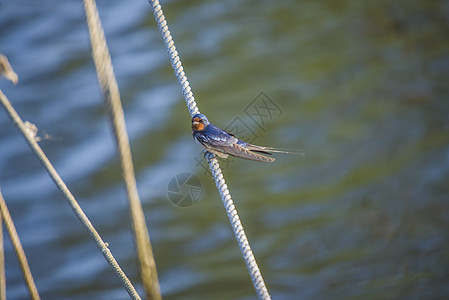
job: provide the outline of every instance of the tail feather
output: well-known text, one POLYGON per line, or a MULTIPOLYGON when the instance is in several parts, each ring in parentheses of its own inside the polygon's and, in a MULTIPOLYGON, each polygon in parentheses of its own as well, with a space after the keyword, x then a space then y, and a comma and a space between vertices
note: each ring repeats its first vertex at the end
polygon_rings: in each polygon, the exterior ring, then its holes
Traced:
POLYGON ((261 153, 272 155, 273 154, 269 152, 280 153, 291 154, 295 155, 299 155, 304 156, 305 154, 302 150, 298 149, 289 149, 270 147, 253 145, 249 145, 248 150, 261 153))
MULTIPOLYGON (((250 153, 250 155, 248 155, 245 158, 251 160, 261 161, 268 162, 274 162, 275 160, 275 158, 259 154, 260 153, 255 153, 258 151, 248 151, 248 154, 250 153)), ((263 152, 264 154, 268 154, 270 155, 272 154, 263 152)))
POLYGON ((221 148, 222 152, 233 156, 250 160, 258 161, 271 162, 275 161, 276 160, 272 157, 263 155, 250 150, 243 147, 235 143, 230 146, 224 147, 221 148))

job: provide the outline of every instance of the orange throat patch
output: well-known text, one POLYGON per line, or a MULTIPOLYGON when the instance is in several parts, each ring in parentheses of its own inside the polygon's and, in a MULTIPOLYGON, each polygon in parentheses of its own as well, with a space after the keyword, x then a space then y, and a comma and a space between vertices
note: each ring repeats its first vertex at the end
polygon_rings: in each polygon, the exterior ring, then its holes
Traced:
POLYGON ((202 131, 204 128, 204 124, 197 122, 194 123, 196 124, 192 124, 192 129, 196 131, 202 131))

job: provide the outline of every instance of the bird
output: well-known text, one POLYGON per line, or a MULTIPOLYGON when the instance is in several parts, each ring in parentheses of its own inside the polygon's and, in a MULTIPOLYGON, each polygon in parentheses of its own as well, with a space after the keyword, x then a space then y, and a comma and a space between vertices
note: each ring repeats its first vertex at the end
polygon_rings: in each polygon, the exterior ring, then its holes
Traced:
POLYGON ((254 161, 269 162, 274 162, 275 158, 271 156, 273 152, 292 154, 303 154, 298 150, 294 150, 260 146, 248 143, 239 139, 233 134, 222 129, 209 122, 208 118, 203 114, 195 114, 192 118, 192 134, 195 141, 208 152, 215 154, 221 158, 227 158, 229 155, 240 158, 254 161))

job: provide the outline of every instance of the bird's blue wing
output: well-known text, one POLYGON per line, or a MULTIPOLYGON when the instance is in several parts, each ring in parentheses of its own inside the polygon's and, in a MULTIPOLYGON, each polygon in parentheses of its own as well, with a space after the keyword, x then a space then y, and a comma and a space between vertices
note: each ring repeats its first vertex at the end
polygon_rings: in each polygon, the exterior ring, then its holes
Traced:
POLYGON ((229 146, 237 142, 238 140, 237 138, 212 124, 209 124, 206 129, 202 132, 196 133, 196 137, 200 143, 208 147, 224 147, 229 146))
POLYGON ((214 125, 210 124, 205 131, 199 132, 194 132, 194 138, 208 150, 217 153, 222 153, 226 155, 230 155, 250 160, 270 162, 274 161, 274 158, 269 157, 256 153, 250 151, 245 149, 245 145, 250 145, 240 140, 234 136, 227 133, 214 125))

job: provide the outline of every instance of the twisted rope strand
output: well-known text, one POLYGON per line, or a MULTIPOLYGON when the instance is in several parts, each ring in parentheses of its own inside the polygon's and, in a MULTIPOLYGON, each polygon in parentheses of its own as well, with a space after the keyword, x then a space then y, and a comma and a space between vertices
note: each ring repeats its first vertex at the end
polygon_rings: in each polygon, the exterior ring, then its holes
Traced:
POLYGON ((190 115, 192 116, 200 112, 199 111, 195 99, 191 90, 189 82, 186 76, 179 56, 177 51, 172 37, 170 32, 161 7, 158 0, 150 0, 153 9, 153 13, 158 25, 159 30, 169 55, 169 57, 180 87, 185 99, 190 115))
POLYGON ((260 299, 266 300, 271 299, 256 261, 250 246, 231 196, 215 154, 207 153, 206 158, 209 164, 217 188, 219 192, 226 210, 229 220, 231 224, 242 254, 256 291, 260 299))
MULTIPOLYGON (((239 218, 238 214, 231 197, 220 168, 218 161, 213 154, 207 153, 206 157, 218 190, 222 199, 224 205, 242 254, 248 269, 255 289, 260 299, 266 300, 271 299, 249 244, 239 218)), ((170 60, 187 105, 191 117, 200 111, 199 110, 196 103, 188 81, 184 71, 172 37, 169 30, 160 4, 158 0, 150 0, 155 18, 169 55, 170 60)))

